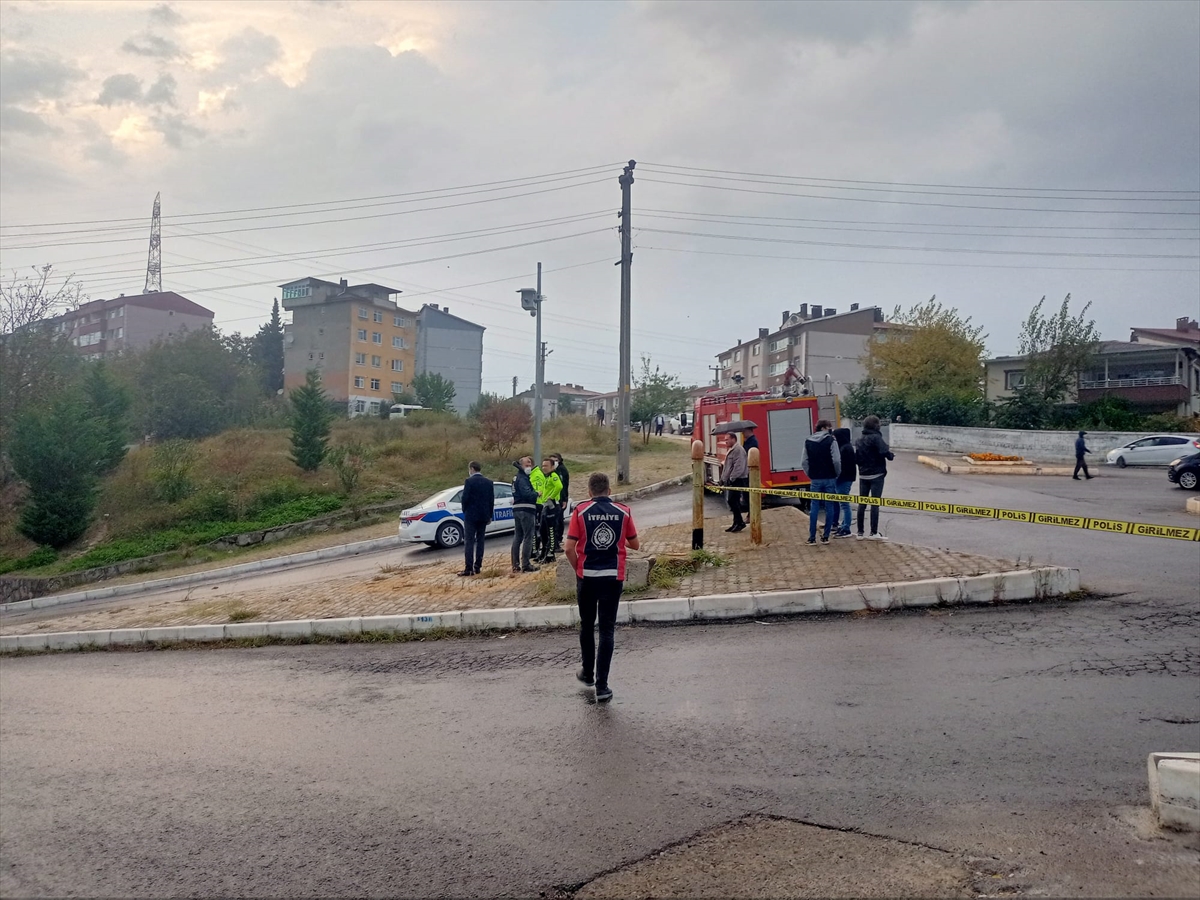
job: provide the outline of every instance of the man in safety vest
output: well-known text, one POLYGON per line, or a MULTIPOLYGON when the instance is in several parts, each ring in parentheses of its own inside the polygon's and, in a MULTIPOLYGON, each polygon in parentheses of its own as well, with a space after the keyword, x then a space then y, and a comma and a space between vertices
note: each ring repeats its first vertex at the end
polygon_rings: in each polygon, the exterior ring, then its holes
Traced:
POLYGON ((555 525, 562 492, 562 481, 555 469, 554 460, 547 456, 542 462, 540 470, 536 470, 530 480, 538 492, 539 526, 538 562, 554 562, 555 536, 555 525))

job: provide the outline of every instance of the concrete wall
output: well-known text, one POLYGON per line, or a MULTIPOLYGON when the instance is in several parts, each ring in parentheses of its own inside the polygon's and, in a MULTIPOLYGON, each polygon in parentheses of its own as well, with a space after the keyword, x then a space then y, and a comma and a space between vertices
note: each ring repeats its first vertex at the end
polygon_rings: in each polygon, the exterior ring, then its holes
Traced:
POLYGON ((483 330, 474 327, 466 328, 451 323, 447 328, 445 322, 450 316, 440 317, 422 310, 416 357, 417 373, 438 373, 455 384, 453 408, 462 415, 479 399, 482 385, 483 330))
MULTIPOLYGON (((1032 460, 1073 459, 1077 431, 1028 431, 997 429, 935 426, 892 423, 890 427, 891 447, 897 450, 916 450, 958 454, 990 452, 1008 455, 1020 455, 1032 460)), ((1147 433, 1089 431, 1086 438, 1088 447, 1093 453, 1091 460, 1101 463, 1108 450, 1143 436, 1147 433)))

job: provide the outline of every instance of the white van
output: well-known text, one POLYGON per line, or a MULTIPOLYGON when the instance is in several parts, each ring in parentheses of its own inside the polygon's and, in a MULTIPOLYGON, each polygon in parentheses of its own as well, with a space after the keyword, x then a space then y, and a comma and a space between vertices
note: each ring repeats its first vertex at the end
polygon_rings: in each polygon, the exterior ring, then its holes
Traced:
POLYGON ((400 404, 395 404, 390 407, 390 416, 395 417, 404 418, 414 411, 426 409, 426 408, 418 405, 400 404))

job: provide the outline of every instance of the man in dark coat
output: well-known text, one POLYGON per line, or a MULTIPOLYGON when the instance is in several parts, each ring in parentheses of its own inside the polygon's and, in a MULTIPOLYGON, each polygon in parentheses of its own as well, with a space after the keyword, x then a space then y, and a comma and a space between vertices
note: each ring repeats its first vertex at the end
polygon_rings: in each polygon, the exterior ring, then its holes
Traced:
POLYGON ((1080 429, 1075 445, 1075 449, 1076 461, 1073 476, 1073 480, 1079 480, 1079 473, 1081 468, 1087 481, 1094 477, 1090 475, 1084 455, 1092 452, 1086 447, 1085 436, 1087 432, 1080 429))
POLYGON ((464 535, 465 569, 458 573, 461 578, 480 574, 484 550, 484 542, 486 529, 492 522, 494 511, 494 491, 493 482, 481 474, 481 464, 473 460, 469 465, 469 474, 464 483, 461 505, 464 522, 464 535))
POLYGON ((555 462, 554 470, 559 476, 562 484, 555 528, 556 546, 553 553, 563 553, 562 541, 564 534, 564 517, 570 511, 569 504, 569 496, 570 474, 561 454, 556 452, 550 455, 555 462))

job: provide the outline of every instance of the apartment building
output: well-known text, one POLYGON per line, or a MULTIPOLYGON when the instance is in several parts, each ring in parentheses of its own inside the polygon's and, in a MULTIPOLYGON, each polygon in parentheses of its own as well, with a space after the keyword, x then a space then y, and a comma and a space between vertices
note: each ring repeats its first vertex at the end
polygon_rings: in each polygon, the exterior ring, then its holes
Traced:
POLYGON ((331 399, 346 403, 350 415, 378 414, 382 403, 391 404, 393 395, 408 390, 416 370, 418 314, 401 308, 395 299, 401 290, 373 283, 349 285, 345 278, 336 283, 307 277, 280 285, 282 307, 291 314, 291 322, 284 327, 284 391, 303 385, 310 368, 320 371, 324 388, 331 399))
MULTIPOLYGON (((574 415, 595 415, 595 406, 590 402, 600 397, 600 405, 603 405, 603 398, 616 397, 615 392, 611 394, 602 394, 585 388, 578 384, 546 382, 543 386, 543 402, 542 417, 544 421, 556 418, 563 415, 562 406, 568 402, 574 415)), ((532 385, 528 390, 515 395, 533 411, 535 403, 535 390, 532 385)))
POLYGON ((213 326, 214 312, 174 292, 154 292, 91 301, 61 315, 44 321, 43 326, 65 335, 85 359, 95 359, 114 354, 142 349, 157 341, 213 326))
POLYGON ((890 328, 879 307, 860 308, 858 303, 851 304, 849 312, 838 313, 836 308, 804 303, 796 313, 784 310, 777 330, 759 327, 757 338, 740 342, 718 355, 719 368, 718 383, 721 388, 741 387, 746 390, 780 390, 789 363, 794 361, 798 370, 810 379, 813 392, 843 395, 866 375, 864 361, 868 341, 873 334, 890 328))
POLYGON ((436 304, 425 304, 417 315, 418 331, 415 360, 416 374, 430 373, 437 374, 454 383, 456 393, 452 404, 455 411, 464 414, 479 398, 482 388, 482 363, 484 327, 451 314, 448 306, 440 307, 436 304))
MULTIPOLYGON (((1078 374, 1076 383, 1065 400, 1069 403, 1091 403, 1105 396, 1120 396, 1145 413, 1170 412, 1183 416, 1200 414, 1200 324, 1186 316, 1177 319, 1175 329, 1132 328, 1130 341, 1101 341, 1088 365, 1078 374)), ((1001 356, 985 362, 987 400, 1000 400, 1010 397, 1023 384, 1027 358, 1023 356, 1001 356)))

